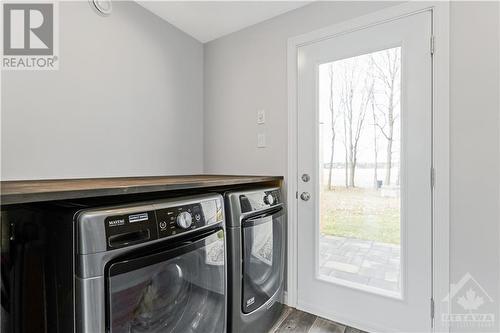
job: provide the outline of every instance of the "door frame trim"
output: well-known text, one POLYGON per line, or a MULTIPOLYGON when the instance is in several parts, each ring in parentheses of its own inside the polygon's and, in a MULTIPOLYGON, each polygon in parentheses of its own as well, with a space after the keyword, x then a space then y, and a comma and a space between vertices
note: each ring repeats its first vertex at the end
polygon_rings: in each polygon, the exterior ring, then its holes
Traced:
MULTIPOLYGON (((316 42, 424 11, 432 11, 432 31, 436 46, 432 61, 432 158, 434 170, 434 181, 432 209, 432 296, 434 304, 433 332, 449 332, 449 326, 440 319, 450 313, 449 306, 441 303, 441 299, 449 293, 449 240, 450 236, 449 205, 450 187, 449 174, 449 157, 450 151, 449 132, 449 2, 434 1, 422 3, 414 1, 391 7, 288 39, 287 50, 288 114, 288 168, 285 183, 288 207, 287 285, 286 302, 291 307, 300 307, 297 301, 298 281, 298 237, 297 232, 298 188, 297 115, 297 51, 299 47, 316 42)), ((362 323, 351 323, 358 326, 362 323)))

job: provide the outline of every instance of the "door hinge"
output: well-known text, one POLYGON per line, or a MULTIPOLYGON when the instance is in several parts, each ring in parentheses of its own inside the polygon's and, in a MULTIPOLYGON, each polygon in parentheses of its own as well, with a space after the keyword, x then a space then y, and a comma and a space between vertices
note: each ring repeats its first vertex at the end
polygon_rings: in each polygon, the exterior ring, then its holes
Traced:
POLYGON ((430 54, 433 55, 434 55, 435 51, 435 36, 431 36, 430 41, 430 54))
POLYGON ((430 175, 431 189, 434 189, 435 185, 435 169, 432 167, 431 166, 430 175))
POLYGON ((435 313, 435 305, 434 300, 435 299, 431 298, 430 302, 430 306, 431 314, 430 312, 431 316, 431 319, 434 319, 435 313))
POLYGON ((296 199, 298 199, 298 191, 296 191, 296 199))

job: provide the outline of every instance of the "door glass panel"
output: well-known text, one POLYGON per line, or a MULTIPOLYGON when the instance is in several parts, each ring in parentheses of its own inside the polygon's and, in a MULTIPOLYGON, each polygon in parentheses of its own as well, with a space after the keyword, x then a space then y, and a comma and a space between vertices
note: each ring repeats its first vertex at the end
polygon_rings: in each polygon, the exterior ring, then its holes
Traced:
POLYGON ((159 263, 114 276, 109 277, 109 296, 110 332, 115 333, 148 332, 208 332, 223 332, 225 327, 224 266, 224 235, 222 231, 204 238, 202 246, 159 263))
POLYGON ((397 47, 319 65, 319 89, 318 94, 319 120, 320 212, 318 276, 324 280, 385 294, 399 296, 401 292, 401 210, 400 206, 401 188, 401 125, 400 93, 401 89, 401 47, 397 47))
POLYGON ((272 215, 251 220, 243 221, 243 236, 243 301, 242 308, 244 313, 249 313, 257 309, 273 296, 279 290, 283 277, 284 266, 283 249, 283 210, 272 215))

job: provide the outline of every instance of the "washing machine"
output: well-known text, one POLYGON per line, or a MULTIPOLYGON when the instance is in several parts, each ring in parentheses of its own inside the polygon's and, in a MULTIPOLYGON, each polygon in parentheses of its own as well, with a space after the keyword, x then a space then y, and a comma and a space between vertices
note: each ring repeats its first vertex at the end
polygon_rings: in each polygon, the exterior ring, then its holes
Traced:
POLYGON ((218 193, 97 207, 70 203, 63 203, 40 207, 37 212, 19 214, 25 219, 17 224, 19 231, 12 243, 18 268, 13 268, 9 286, 18 294, 9 308, 11 314, 12 332, 93 333, 225 333, 227 320, 226 253, 223 197, 218 193))
POLYGON ((226 225, 228 257, 228 328, 230 332, 239 333, 265 333, 272 327, 283 311, 283 298, 285 259, 285 230, 286 212, 282 194, 280 188, 260 188, 225 193, 226 213, 226 225))

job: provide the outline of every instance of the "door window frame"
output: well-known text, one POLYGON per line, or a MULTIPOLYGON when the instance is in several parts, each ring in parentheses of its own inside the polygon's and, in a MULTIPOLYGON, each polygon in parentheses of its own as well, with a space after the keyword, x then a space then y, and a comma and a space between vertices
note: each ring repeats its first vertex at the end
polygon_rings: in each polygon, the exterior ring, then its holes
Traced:
MULTIPOLYGON (((298 275, 298 243, 297 234, 298 186, 299 176, 297 166, 298 162, 297 137, 298 132, 297 85, 298 68, 297 57, 299 47, 358 30, 429 10, 432 17, 432 31, 434 51, 432 61, 432 159, 433 171, 429 170, 429 186, 433 186, 432 191, 432 299, 439 303, 449 292, 449 131, 449 3, 434 1, 425 3, 413 2, 398 5, 325 28, 288 39, 287 51, 288 101, 288 167, 286 181, 288 210, 287 281, 286 304, 292 307, 297 307, 298 275)), ((449 307, 441 306, 433 306, 434 312, 432 327, 435 332, 449 332, 449 327, 446 322, 438 319, 451 313, 449 307)), ((431 52, 431 41, 429 41, 429 52, 431 52)), ((428 304, 431 308, 431 299, 428 304)))

